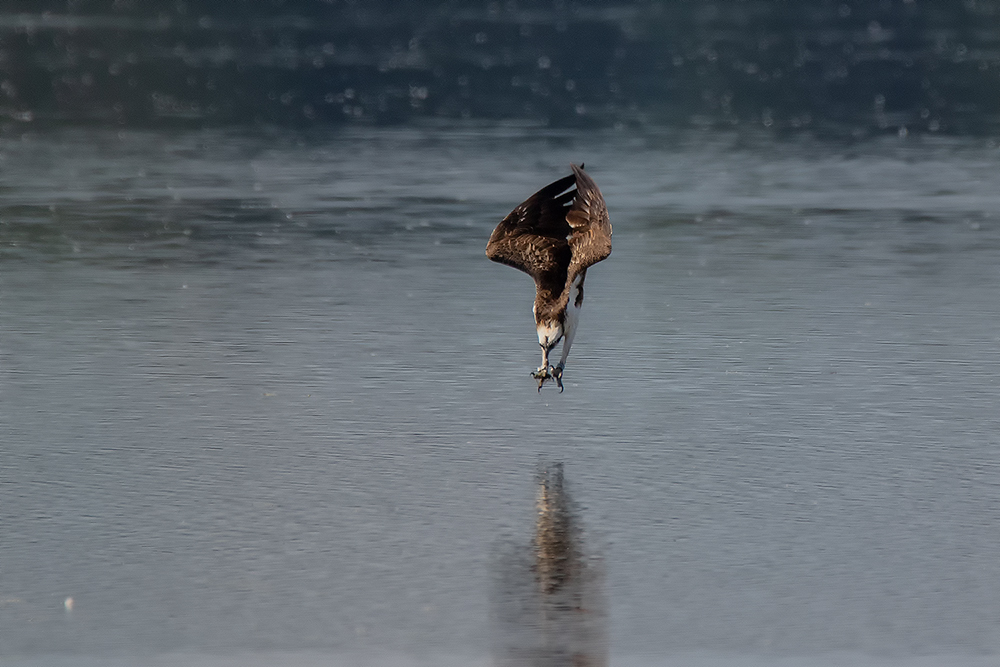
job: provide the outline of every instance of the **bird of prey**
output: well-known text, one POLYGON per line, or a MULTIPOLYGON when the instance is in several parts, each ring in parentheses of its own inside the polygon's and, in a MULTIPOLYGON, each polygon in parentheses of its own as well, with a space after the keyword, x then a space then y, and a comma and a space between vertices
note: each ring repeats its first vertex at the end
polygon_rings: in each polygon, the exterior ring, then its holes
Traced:
POLYGON ((587 268, 610 255, 612 229, 604 199, 596 184, 582 168, 571 164, 572 174, 547 185, 514 209, 494 230, 486 248, 487 257, 525 272, 535 280, 536 294, 533 309, 539 344, 542 349, 542 365, 531 374, 538 382, 538 392, 547 380, 554 380, 562 391, 563 371, 574 336, 584 293, 583 288, 587 268), (563 342, 560 360, 555 366, 550 365, 549 354, 559 341, 563 342))

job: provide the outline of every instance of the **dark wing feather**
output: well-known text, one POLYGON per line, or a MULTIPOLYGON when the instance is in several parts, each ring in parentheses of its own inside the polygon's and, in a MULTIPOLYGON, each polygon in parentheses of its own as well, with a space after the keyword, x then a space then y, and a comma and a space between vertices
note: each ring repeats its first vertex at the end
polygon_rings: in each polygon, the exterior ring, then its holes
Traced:
POLYGON ((576 196, 566 218, 571 231, 568 240, 572 253, 571 263, 568 272, 567 280, 572 281, 578 273, 609 256, 612 248, 611 243, 612 229, 605 201, 597 185, 581 168, 571 164, 576 181, 576 196))
POLYGON ((578 166, 570 165, 574 173, 544 187, 512 211, 495 229, 487 245, 486 253, 489 259, 514 267, 531 275, 540 292, 548 292, 553 299, 566 298, 566 288, 577 275, 593 264, 606 258, 611 252, 611 227, 604 199, 594 181, 578 166))
POLYGON ((571 232, 566 217, 570 202, 575 195, 575 191, 564 192, 574 184, 576 177, 572 175, 558 180, 541 189, 517 207, 496 227, 487 245, 486 254, 489 259, 511 266, 527 273, 535 280, 540 289, 552 291, 558 296, 565 284, 567 267, 571 260, 571 250, 567 238, 571 232))

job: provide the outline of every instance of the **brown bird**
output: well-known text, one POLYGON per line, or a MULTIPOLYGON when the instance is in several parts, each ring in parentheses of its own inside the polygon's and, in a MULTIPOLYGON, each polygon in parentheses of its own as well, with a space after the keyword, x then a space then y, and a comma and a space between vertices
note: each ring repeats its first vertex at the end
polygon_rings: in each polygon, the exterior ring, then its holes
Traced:
POLYGON ((575 333, 584 294, 583 287, 587 268, 610 255, 612 229, 604 199, 596 184, 582 168, 571 164, 573 174, 547 185, 518 206, 496 227, 487 245, 486 254, 489 259, 514 267, 530 275, 536 283, 536 295, 533 309, 539 343, 542 349, 542 365, 531 374, 538 382, 539 392, 547 379, 555 380, 562 392, 563 371, 575 333), (553 367, 549 362, 549 353, 561 340, 563 344, 559 362, 553 367))

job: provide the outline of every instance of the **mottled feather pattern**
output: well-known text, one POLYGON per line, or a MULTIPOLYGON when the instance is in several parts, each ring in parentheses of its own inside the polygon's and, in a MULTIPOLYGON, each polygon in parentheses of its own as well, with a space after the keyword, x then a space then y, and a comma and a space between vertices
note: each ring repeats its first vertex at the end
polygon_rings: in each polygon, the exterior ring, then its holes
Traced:
POLYGON ((512 211, 495 229, 488 244, 486 254, 491 260, 506 264, 529 274, 537 282, 536 319, 551 317, 561 321, 568 301, 569 287, 576 276, 585 272, 586 268, 608 256, 611 250, 611 227, 603 197, 593 180, 579 167, 572 165, 573 174, 558 180, 541 189, 512 211))
POLYGON ((571 282, 575 275, 610 255, 612 229, 604 200, 595 182, 581 169, 572 165, 577 184, 577 195, 571 208, 565 217, 572 230, 569 242, 573 250, 571 263, 568 269, 567 279, 571 282))

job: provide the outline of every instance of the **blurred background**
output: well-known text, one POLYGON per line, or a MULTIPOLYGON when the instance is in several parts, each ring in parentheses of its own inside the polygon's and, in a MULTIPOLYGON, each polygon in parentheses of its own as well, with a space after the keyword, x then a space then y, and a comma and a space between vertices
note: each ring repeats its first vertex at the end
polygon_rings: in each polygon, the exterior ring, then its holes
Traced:
POLYGON ((993 0, 758 1, 754 0, 615 2, 580 0, 519 0, 426 2, 414 0, 271 0, 267 2, 194 0, 9 0, 0 15, 0 115, 15 122, 86 122, 123 125, 270 123, 285 126, 406 123, 421 120, 520 120, 562 126, 664 125, 678 127, 765 127, 777 131, 807 130, 862 135, 902 132, 989 133, 997 124, 1000 8, 993 0))
POLYGON ((305 0, 6 0, 0 4, 0 661, 4 667, 306 665, 401 667, 572 662, 624 666, 996 666, 1000 655, 1000 300, 1000 47, 1000 3, 987 0, 528 2, 305 0), (529 278, 483 256, 493 226, 533 192, 567 173, 582 161, 605 195, 614 227, 614 254, 587 272, 587 298, 561 394, 529 377, 539 363, 529 278))

